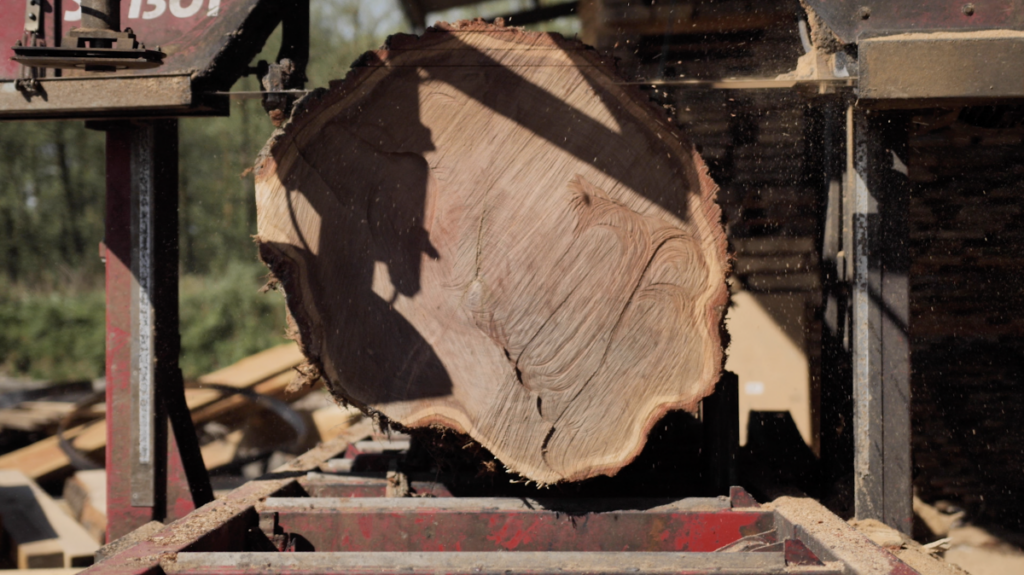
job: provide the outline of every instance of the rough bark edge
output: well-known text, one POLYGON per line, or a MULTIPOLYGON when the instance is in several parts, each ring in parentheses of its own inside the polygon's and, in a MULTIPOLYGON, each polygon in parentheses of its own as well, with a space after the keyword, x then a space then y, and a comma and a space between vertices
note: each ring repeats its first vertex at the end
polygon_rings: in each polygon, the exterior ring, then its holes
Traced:
POLYGON ((843 50, 843 43, 825 22, 806 2, 806 0, 800 0, 800 4, 806 13, 810 32, 810 38, 813 46, 820 49, 829 54, 843 50))
MULTIPOLYGON (((354 63, 344 79, 329 82, 330 89, 318 88, 296 101, 288 120, 274 132, 259 154, 254 169, 257 181, 272 167, 276 174, 275 151, 289 140, 285 138, 293 126, 319 110, 345 98, 360 86, 378 68, 386 66, 390 52, 413 46, 418 48, 448 39, 452 33, 489 33, 502 38, 532 36, 555 48, 578 54, 612 79, 621 81, 617 88, 652 121, 653 126, 676 139, 684 154, 693 162, 699 187, 698 196, 710 229, 700 230, 702 247, 707 245, 705 234, 712 234, 713 252, 721 264, 723 287, 708 300, 705 312, 709 337, 715 340, 715 381, 695 400, 660 403, 650 413, 632 451, 617 464, 590 466, 554 483, 574 482, 602 475, 612 477, 636 459, 646 446, 653 427, 670 412, 683 410, 692 413, 703 399, 714 392, 723 371, 729 337, 726 325, 726 314, 731 297, 727 281, 732 271, 732 258, 729 252, 722 211, 717 202, 718 187, 710 177, 709 169, 686 134, 673 122, 669 113, 637 85, 628 83, 618 70, 617 59, 603 56, 594 48, 553 32, 532 32, 519 27, 506 27, 503 22, 488 23, 478 18, 451 23, 439 22, 425 30, 424 35, 398 34, 389 36, 382 48, 362 54, 354 63)), ((296 327, 295 340, 308 360, 309 368, 324 374, 320 358, 312 353, 309 346, 320 339, 310 331, 312 323, 308 317, 294 318, 292 310, 304 310, 295 277, 295 264, 276 248, 257 238, 260 259, 280 281, 284 289, 290 320, 296 327)), ((407 431, 412 429, 442 426, 465 436, 489 452, 488 448, 472 437, 463 426, 447 417, 437 414, 420 419, 408 426, 392 421, 383 413, 342 394, 341 399, 372 417, 380 428, 407 431)), ((542 486, 549 485, 533 479, 502 461, 507 471, 542 486)), ((333 393, 335 386, 327 377, 323 378, 333 393)))

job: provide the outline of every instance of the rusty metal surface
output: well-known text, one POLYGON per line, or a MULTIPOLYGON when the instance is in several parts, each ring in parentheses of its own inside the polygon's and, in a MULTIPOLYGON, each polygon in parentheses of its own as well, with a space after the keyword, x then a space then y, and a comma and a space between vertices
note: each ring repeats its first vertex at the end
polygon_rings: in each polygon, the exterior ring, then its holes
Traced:
POLYGON ((11 59, 14 44, 21 41, 27 46, 54 46, 82 23, 77 0, 66 0, 44 4, 37 38, 24 31, 24 0, 0 0, 0 119, 14 119, 172 117, 188 115, 227 115, 227 98, 197 95, 228 90, 246 70, 284 14, 294 11, 307 0, 128 0, 121 3, 121 25, 134 31, 141 42, 166 54, 162 65, 152 70, 122 70, 115 72, 93 72, 22 67, 11 59), (39 76, 39 94, 18 90, 14 81, 22 77, 39 76), (9 14, 19 14, 19 18, 9 18, 9 14))
POLYGON ((819 566, 823 564, 819 558, 805 545, 799 539, 791 538, 786 538, 783 543, 784 554, 787 565, 804 565, 819 566))
POLYGON ((863 100, 901 100, 910 105, 921 105, 916 100, 931 99, 930 105, 936 105, 936 99, 963 100, 980 100, 1024 97, 1024 85, 1019 76, 1009 72, 1019 68, 1024 59, 1024 33, 1006 31, 982 33, 952 33, 910 34, 863 39, 859 45, 859 97, 863 100))
POLYGON ((244 485, 224 499, 210 504, 94 566, 89 573, 207 573, 214 574, 291 573, 302 574, 325 573, 367 574, 486 573, 651 573, 748 575, 765 574, 837 575, 841 574, 912 575, 899 560, 887 561, 885 552, 812 500, 809 506, 780 500, 764 508, 736 509, 737 504, 749 504, 749 495, 737 489, 731 498, 690 498, 657 505, 658 501, 563 500, 546 502, 518 499, 459 498, 349 499, 306 497, 319 484, 335 483, 342 487, 377 486, 380 478, 335 476, 312 471, 346 447, 337 441, 302 456, 298 462, 267 478, 244 485), (728 545, 744 538, 779 534, 790 541, 756 547, 728 545), (345 515, 348 541, 339 540, 333 516, 345 515), (308 531, 296 532, 297 518, 306 514, 308 531), (351 537, 356 532, 373 543, 367 546, 351 537), (439 543, 454 539, 456 543, 449 549, 439 543), (609 509, 613 511, 582 513, 586 509, 609 509), (859 557, 848 563, 851 552, 859 557))
POLYGON ((107 390, 108 434, 107 467, 111 472, 107 483, 108 537, 113 540, 149 521, 180 518, 194 509, 193 497, 201 504, 213 498, 197 439, 185 404, 179 369, 177 264, 178 260, 178 231, 177 218, 178 130, 176 120, 154 120, 143 122, 122 122, 107 124, 107 175, 108 209, 113 210, 107 220, 105 238, 107 270, 107 318, 128 318, 127 324, 119 322, 108 325, 108 373, 118 373, 107 390), (168 430, 167 413, 177 407, 188 423, 176 428, 177 437, 168 430), (130 261, 130 273, 122 267, 130 261))
POLYGON ((317 551, 673 551, 710 552, 745 536, 770 530, 774 522, 770 512, 729 509, 727 500, 692 498, 660 506, 651 501, 538 501, 492 498, 271 498, 258 508, 261 512, 276 511, 280 528, 286 533, 301 536, 317 551), (622 508, 614 511, 596 512, 580 511, 595 503, 604 508, 622 508))
POLYGON ((729 490, 731 506, 734 508, 759 508, 762 506, 753 497, 753 496, 742 487, 736 486, 730 486, 729 490))
POLYGON ((0 82, 0 117, 10 119, 46 119, 71 117, 88 118, 153 116, 171 117, 183 114, 226 114, 227 98, 212 98, 200 101, 194 97, 189 76, 155 76, 132 78, 110 78, 99 80, 68 78, 39 79, 40 94, 26 95, 16 89, 13 82, 0 82))
MULTIPOLYGON (((121 2, 120 26, 133 29, 139 40, 152 48, 158 46, 167 56, 159 70, 164 74, 197 74, 198 79, 208 78, 227 67, 236 72, 246 65, 261 49, 263 41, 278 23, 282 10, 292 7, 289 1, 233 0, 125 0, 121 2)), ((9 60, 13 53, 11 49, 24 35, 24 20, 8 17, 25 11, 25 0, 0 0, 0 66, 0 79, 18 78, 19 65, 9 60)), ((47 46, 54 46, 72 29, 81 26, 81 12, 76 0, 64 0, 53 3, 44 3, 42 27, 47 46)), ((132 71, 120 71, 119 76, 139 74, 132 71)))
MULTIPOLYGON (((124 414, 123 418, 114 416, 107 427, 106 465, 113 470, 119 461, 130 461, 131 442, 119 440, 131 434, 132 350, 133 317, 131 302, 133 293, 132 254, 132 186, 132 131, 127 127, 109 130, 106 135, 106 211, 104 244, 106 311, 106 408, 112 414, 124 414)), ((139 526, 153 519, 151 507, 132 507, 128 498, 128 475, 111 475, 107 484, 108 518, 107 538, 113 540, 125 534, 117 530, 119 525, 139 526)))
POLYGON ((890 33, 907 31, 1024 29, 1024 0, 916 0, 804 0, 805 5, 815 12, 844 43, 856 43, 863 33, 876 32, 890 33))
POLYGON ((297 494, 303 492, 296 479, 326 460, 344 451, 347 446, 345 439, 339 438, 324 443, 261 479, 249 482, 223 498, 205 505, 187 516, 172 523, 135 545, 121 551, 83 572, 90 574, 130 574, 159 573, 159 562, 161 557, 186 550, 197 551, 227 551, 244 549, 247 532, 259 522, 255 504, 273 495, 297 494))
MULTIPOLYGON (((781 574, 795 572, 788 569, 780 553, 740 553, 718 554, 683 553, 592 553, 557 552, 486 553, 465 552, 460 553, 430 552, 424 553, 181 553, 160 563, 166 573, 214 574, 241 573, 280 573, 309 574, 318 573, 375 574, 380 575, 388 573, 417 574, 437 573, 458 574, 555 573, 574 574, 635 574, 640 573, 674 575, 717 573, 723 575, 781 574)), ((838 574, 835 569, 799 570, 801 574, 838 574)))
POLYGON ((845 566, 844 572, 850 575, 920 575, 917 571, 901 561, 894 555, 871 541, 844 521, 813 499, 802 497, 781 497, 769 504, 775 513, 780 537, 798 539, 821 560, 827 562, 840 562, 845 566))

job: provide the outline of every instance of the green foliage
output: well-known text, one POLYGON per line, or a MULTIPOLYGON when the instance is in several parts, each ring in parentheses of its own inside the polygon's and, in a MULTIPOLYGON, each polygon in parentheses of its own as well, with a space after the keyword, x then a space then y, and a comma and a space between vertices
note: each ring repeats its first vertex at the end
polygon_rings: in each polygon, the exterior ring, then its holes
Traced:
POLYGON ((91 379, 102 375, 104 370, 104 294, 102 290, 93 289, 73 294, 56 292, 42 293, 24 292, 18 293, 14 290, 3 290, 0 296, 0 357, 4 360, 0 366, 6 371, 42 379, 65 380, 91 379))
MULTIPOLYGON (((199 274, 217 273, 232 261, 251 259, 254 252, 252 237, 256 232, 256 220, 253 177, 247 174, 259 151, 273 132, 273 128, 258 99, 232 101, 230 116, 221 118, 190 118, 180 120, 180 143, 179 210, 182 267, 186 273, 199 274)), ((397 7, 382 10, 382 5, 354 0, 336 0, 311 3, 311 61, 307 71, 307 88, 324 87, 332 80, 342 78, 359 55, 382 44, 387 33, 395 32, 405 26, 397 7)), ((281 38, 278 29, 255 60, 275 61, 281 38)), ((245 77, 235 84, 235 91, 259 91, 256 77, 245 77)))
POLYGON ((77 286, 102 274, 102 267, 97 255, 97 243, 102 237, 104 202, 104 147, 102 134, 86 130, 81 123, 57 122, 43 124, 0 122, 0 166, 3 176, 0 180, 0 272, 11 282, 50 289, 60 286, 77 286))
MULTIPOLYGON (((103 268, 96 251, 103 236, 105 176, 104 133, 86 130, 82 122, 0 122, 0 287, 0 372, 46 379, 91 378, 104 374, 104 317, 103 268)), ((279 294, 257 294, 266 268, 256 262, 252 236, 256 233, 253 177, 244 175, 274 129, 257 99, 232 101, 230 117, 181 119, 180 123, 179 219, 180 223, 182 368, 187 378, 202 374, 284 341, 284 303, 279 294)), ((405 28, 398 5, 356 0, 325 0, 312 3, 310 87, 325 86, 330 80, 342 78, 359 54, 382 45, 385 35, 405 28)), ((268 42, 257 60, 274 61, 280 41, 279 30, 268 42)), ((248 76, 236 83, 235 91, 259 90, 257 79, 248 76)))
POLYGON ((181 282, 180 307, 182 355, 181 367, 186 378, 192 378, 225 366, 254 353, 287 342, 284 336, 286 327, 284 298, 278 292, 258 293, 268 270, 258 262, 245 263, 236 261, 229 263, 221 273, 202 276, 186 276, 181 282))
POLYGON ((311 57, 307 72, 309 88, 327 87, 330 81, 344 78, 353 62, 364 52, 381 47, 388 35, 400 32, 408 32, 408 23, 404 18, 396 0, 389 2, 378 2, 349 0, 311 2, 311 24, 310 35, 311 57))
MULTIPOLYGON (((96 249, 103 236, 105 173, 104 133, 85 129, 82 122, 0 122, 0 371, 42 378, 92 378, 103 374, 103 268, 96 249)), ((252 237, 256 232, 254 184, 247 172, 273 129, 258 100, 232 101, 230 117, 181 119, 180 126, 179 212, 182 282, 181 286, 182 368, 191 378, 283 341, 284 318, 283 301, 277 294, 256 294, 264 268, 255 261, 252 237)), ((326 87, 331 80, 344 78, 353 62, 365 51, 380 47, 388 34, 409 30, 396 1, 358 0, 319 0, 311 4, 309 88, 326 87)), ((500 0, 483 6, 430 15, 430 22, 502 13, 532 7, 529 0, 500 0)), ((281 31, 272 36, 256 60, 275 61, 281 31)), ((260 88, 255 77, 245 77, 233 89, 253 92, 260 88)))
MULTIPOLYGON (((218 274, 182 277, 180 287, 180 305, 182 357, 181 366, 186 378, 192 378, 232 363, 246 356, 285 342, 285 313, 283 297, 278 293, 258 293, 267 272, 263 265, 254 261, 246 262, 231 262, 218 274)), ((101 286, 87 290, 38 292, 16 289, 0 289, 0 357, 4 358, 0 370, 15 374, 50 380, 90 379, 102 376, 104 371, 104 345, 105 297, 101 286)))

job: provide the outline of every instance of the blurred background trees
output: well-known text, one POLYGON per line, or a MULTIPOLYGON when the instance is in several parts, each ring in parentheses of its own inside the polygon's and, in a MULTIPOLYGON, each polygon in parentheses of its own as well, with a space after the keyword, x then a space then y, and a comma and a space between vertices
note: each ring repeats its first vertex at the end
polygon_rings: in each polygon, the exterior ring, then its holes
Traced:
MULTIPOLYGON (((48 379, 90 379, 104 375, 104 269, 97 252, 103 233, 105 177, 103 133, 86 129, 83 122, 0 122, 0 375, 48 379)), ((253 178, 246 172, 273 129, 258 99, 232 101, 230 117, 182 119, 179 123, 180 157, 179 218, 180 222, 182 370, 190 378, 284 341, 285 316, 283 298, 277 293, 258 293, 267 271, 257 260, 252 237, 256 230, 253 178)), ((314 55, 308 74, 310 87, 326 86, 330 80, 343 77, 351 64, 363 51, 379 47, 388 34, 406 30, 407 25, 394 2, 359 0, 312 0, 311 50, 314 55)), ((275 33, 257 60, 274 61, 279 41, 275 33)), ((258 79, 246 76, 233 89, 240 91, 258 91, 258 79)))
MULTIPOLYGON (((0 375, 46 379, 91 379, 104 375, 104 268, 98 256, 98 243, 103 239, 104 197, 104 133, 86 129, 83 122, 0 122, 0 375)), ((247 172, 273 129, 258 99, 232 100, 230 117, 181 119, 179 123, 180 153, 179 196, 181 296, 182 369, 188 379, 284 341, 285 316, 283 298, 277 293, 257 293, 265 281, 266 269, 257 259, 252 237, 256 230, 253 177, 247 172)), ((389 34, 410 31, 396 0, 311 0, 311 55, 307 88, 326 87, 331 80, 343 78, 354 60, 364 51, 379 48, 389 34)), ((474 7, 430 15, 431 22, 513 12, 533 6, 532 0, 495 0, 474 7)), ((274 61, 279 43, 278 31, 255 60, 274 61)), ((244 77, 233 87, 237 91, 259 90, 256 77, 244 77)), ((578 26, 573 18, 567 32, 578 26)))

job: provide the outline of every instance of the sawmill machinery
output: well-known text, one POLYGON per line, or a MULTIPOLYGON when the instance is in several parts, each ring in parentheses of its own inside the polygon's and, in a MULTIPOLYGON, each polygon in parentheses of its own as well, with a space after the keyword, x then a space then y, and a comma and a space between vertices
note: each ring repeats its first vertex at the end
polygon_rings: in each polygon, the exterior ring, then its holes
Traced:
MULTIPOLYGON (((259 74, 268 113, 279 122, 302 90, 309 53, 309 3, 299 0, 0 0, 0 40, 9 52, 0 62, 0 120, 81 120, 106 133, 106 229, 100 250, 106 266, 106 355, 108 539, 121 541, 105 550, 92 572, 170 573, 539 572, 914 573, 912 569, 866 539, 825 508, 807 500, 781 499, 762 509, 747 490, 763 499, 786 493, 786 489, 737 484, 737 383, 728 374, 700 410, 698 444, 705 454, 701 481, 658 499, 491 497, 458 489, 467 479, 406 474, 396 464, 410 449, 381 438, 366 444, 328 443, 215 502, 185 401, 178 357, 177 117, 227 115, 231 88, 242 75, 259 74), (276 62, 254 67, 250 63, 279 24, 284 34, 276 62)), ((838 288, 823 296, 846 314, 853 481, 856 518, 880 520, 908 534, 911 528, 908 182, 906 170, 910 110, 968 103, 1020 102, 1024 85, 1011 73, 1024 55, 1024 7, 1020 1, 805 0, 806 18, 818 33, 808 37, 807 69, 787 79, 720 79, 637 78, 638 85, 693 84, 695 88, 718 90, 801 90, 813 103, 819 94, 841 95, 830 129, 846 135, 821 181, 841 181, 828 198, 842 209, 827 229, 822 249, 836 266, 838 288)), ((415 25, 422 25, 426 14, 469 2, 446 0, 407 0, 401 4, 415 25)), ((513 25, 572 13, 581 3, 570 2, 505 17, 513 25)))

